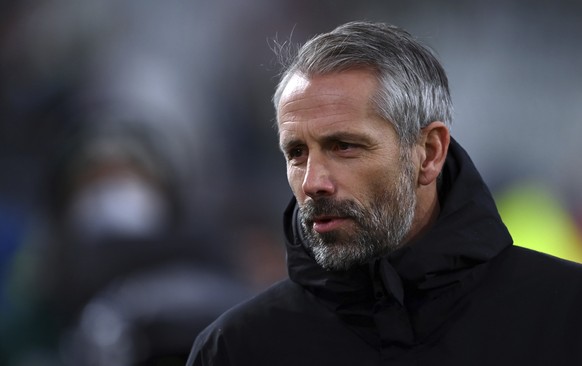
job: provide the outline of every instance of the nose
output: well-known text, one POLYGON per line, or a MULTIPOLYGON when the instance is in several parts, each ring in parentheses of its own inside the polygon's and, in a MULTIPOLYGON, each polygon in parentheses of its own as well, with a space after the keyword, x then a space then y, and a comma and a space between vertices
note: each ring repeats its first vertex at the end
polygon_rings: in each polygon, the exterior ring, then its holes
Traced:
POLYGON ((308 160, 302 185, 302 189, 305 195, 314 198, 332 195, 335 193, 336 187, 331 175, 330 170, 322 158, 317 157, 311 154, 308 160))

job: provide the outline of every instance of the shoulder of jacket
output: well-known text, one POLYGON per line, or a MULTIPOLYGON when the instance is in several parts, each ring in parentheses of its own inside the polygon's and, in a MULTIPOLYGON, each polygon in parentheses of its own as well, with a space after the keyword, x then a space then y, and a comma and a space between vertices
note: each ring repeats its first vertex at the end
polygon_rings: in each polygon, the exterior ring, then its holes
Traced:
POLYGON ((293 303, 293 298, 300 298, 299 294, 302 290, 300 286, 286 279, 274 284, 266 290, 226 311, 199 333, 194 342, 187 365, 231 365, 230 354, 240 354, 240 349, 252 343, 254 338, 249 336, 254 331, 269 326, 273 321, 273 309, 285 309, 287 303, 293 303))
POLYGON ((555 271, 559 273, 562 272, 566 275, 573 274, 582 274, 582 264, 569 260, 557 257, 552 255, 527 248, 514 245, 508 248, 508 254, 516 260, 526 263, 530 265, 542 266, 543 269, 555 271))
POLYGON ((301 287, 288 279, 284 279, 270 286, 270 287, 254 296, 236 305, 225 312, 221 315, 212 323, 207 328, 204 332, 223 332, 227 331, 232 327, 237 327, 242 323, 251 323, 254 321, 258 321, 262 318, 267 317, 270 310, 275 307, 286 306, 299 296, 296 296, 302 291, 301 287))
POLYGON ((517 246, 510 246, 493 259, 490 266, 491 274, 498 282, 503 283, 501 286, 509 286, 513 288, 530 288, 537 293, 544 292, 552 292, 559 287, 565 293, 569 293, 582 299, 582 264, 578 263, 526 248, 517 246))

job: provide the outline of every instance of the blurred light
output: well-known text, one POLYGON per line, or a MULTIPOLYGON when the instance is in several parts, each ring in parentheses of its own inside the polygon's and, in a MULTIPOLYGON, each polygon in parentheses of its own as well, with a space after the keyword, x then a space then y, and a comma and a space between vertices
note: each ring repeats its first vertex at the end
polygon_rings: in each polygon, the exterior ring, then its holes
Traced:
POLYGON ((538 185, 527 183, 515 185, 495 197, 502 218, 509 230, 516 245, 547 253, 558 257, 582 263, 582 239, 573 219, 562 206, 558 199, 547 190, 538 185))

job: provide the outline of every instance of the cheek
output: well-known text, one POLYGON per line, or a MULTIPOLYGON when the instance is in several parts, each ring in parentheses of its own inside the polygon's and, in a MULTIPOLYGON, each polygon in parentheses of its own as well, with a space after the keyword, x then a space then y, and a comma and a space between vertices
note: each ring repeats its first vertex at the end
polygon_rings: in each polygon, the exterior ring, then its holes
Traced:
POLYGON ((298 200, 302 197, 302 193, 303 175, 300 169, 293 167, 287 167, 287 175, 288 183, 291 189, 295 196, 298 200))
POLYGON ((357 178, 352 181, 352 186, 355 189, 354 194, 359 195, 359 199, 366 202, 368 206, 373 201, 378 199, 378 197, 383 196, 385 192, 394 190, 398 182, 398 172, 387 167, 366 171, 361 171, 352 175, 357 178))

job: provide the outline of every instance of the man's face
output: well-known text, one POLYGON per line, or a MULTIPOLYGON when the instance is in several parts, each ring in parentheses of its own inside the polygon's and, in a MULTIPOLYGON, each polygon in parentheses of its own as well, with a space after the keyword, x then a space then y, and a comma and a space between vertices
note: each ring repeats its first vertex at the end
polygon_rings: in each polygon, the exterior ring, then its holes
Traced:
POLYGON ((280 146, 286 157, 288 181, 299 205, 302 228, 307 239, 307 245, 312 251, 318 263, 328 269, 343 270, 393 251, 402 244, 412 225, 416 202, 414 168, 407 149, 401 151, 398 137, 391 124, 379 117, 372 108, 371 99, 377 87, 376 79, 370 72, 363 70, 351 70, 308 79, 299 74, 295 74, 284 89, 278 108, 278 119, 280 146))

